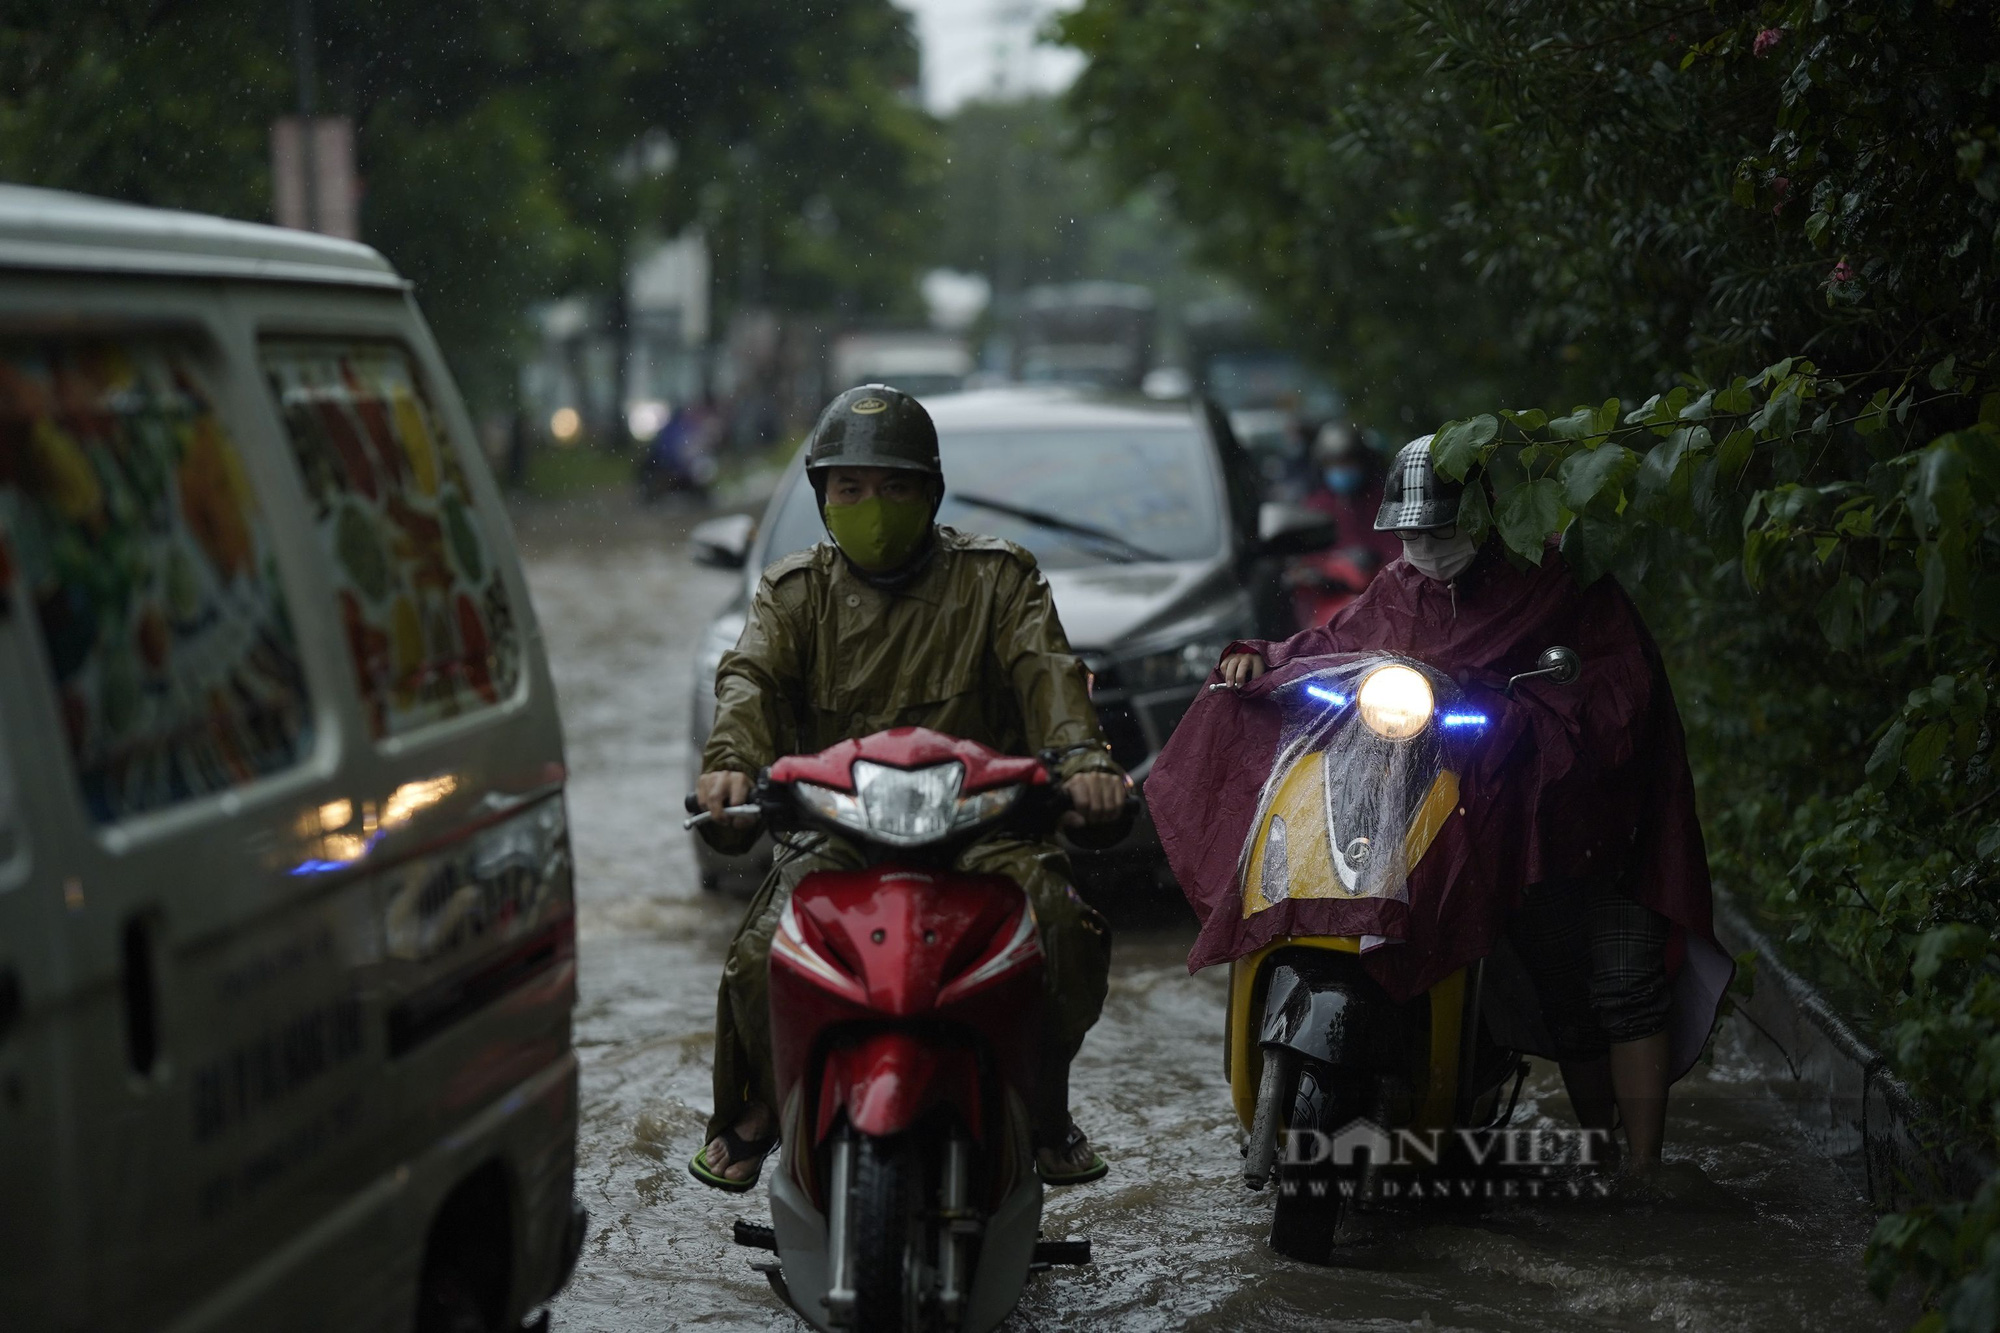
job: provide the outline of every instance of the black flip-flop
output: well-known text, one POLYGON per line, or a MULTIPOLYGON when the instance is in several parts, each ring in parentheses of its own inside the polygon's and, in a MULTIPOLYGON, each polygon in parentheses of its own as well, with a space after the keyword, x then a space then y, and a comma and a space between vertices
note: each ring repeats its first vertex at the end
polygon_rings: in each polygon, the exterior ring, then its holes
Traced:
POLYGON ((730 1129, 719 1136, 728 1155, 730 1167, 755 1157, 756 1169, 748 1179, 735 1180, 722 1175, 708 1167, 705 1159, 706 1143, 692 1156, 687 1165, 691 1175, 702 1184, 729 1193, 744 1193, 754 1188, 760 1179, 763 1162, 779 1140, 775 1132, 756 1140, 744 1140, 730 1129))
MULTIPOLYGON (((1036 1169, 1046 1186, 1059 1187, 1087 1184, 1103 1178, 1108 1172, 1108 1162, 1093 1149, 1091 1164, 1074 1172, 1050 1173, 1042 1164, 1038 1152, 1036 1156, 1036 1169)), ((1088 1144, 1087 1136, 1071 1121, 1059 1151, 1065 1157, 1071 1156, 1078 1144, 1088 1144)))

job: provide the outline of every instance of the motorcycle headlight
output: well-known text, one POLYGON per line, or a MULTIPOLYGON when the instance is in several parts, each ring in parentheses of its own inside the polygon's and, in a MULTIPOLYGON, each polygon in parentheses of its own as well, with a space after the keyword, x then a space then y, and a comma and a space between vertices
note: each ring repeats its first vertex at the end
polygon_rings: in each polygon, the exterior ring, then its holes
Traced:
POLYGON ((1358 711, 1364 723, 1377 735, 1390 740, 1406 740, 1418 735, 1429 725, 1434 709, 1434 695, 1428 680, 1419 672, 1409 667, 1393 664, 1380 667, 1364 679, 1358 695, 1358 711))
POLYGON ((1014 784, 962 797, 958 795, 965 771, 957 762, 912 771, 859 760, 852 769, 856 790, 853 795, 808 782, 795 783, 796 796, 809 812, 893 846, 916 846, 937 841, 954 831, 978 827, 1004 814, 1020 796, 1024 786, 1014 784))
POLYGON ((935 841, 953 828, 964 769, 956 762, 909 771, 866 761, 857 761, 852 769, 857 796, 865 812, 865 827, 872 837, 895 846, 913 846, 935 841))

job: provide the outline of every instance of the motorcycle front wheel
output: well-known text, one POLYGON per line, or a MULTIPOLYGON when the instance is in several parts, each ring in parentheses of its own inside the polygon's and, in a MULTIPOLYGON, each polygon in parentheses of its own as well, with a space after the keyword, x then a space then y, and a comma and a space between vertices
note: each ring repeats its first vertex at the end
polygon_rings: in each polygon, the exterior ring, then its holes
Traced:
POLYGON ((937 1327, 930 1276, 934 1269, 931 1197, 934 1192, 918 1135, 907 1133, 885 1138, 856 1135, 850 1207, 854 1262, 855 1329, 876 1333, 920 1333, 937 1327))
POLYGON ((1362 1173, 1356 1166, 1338 1167, 1318 1155, 1335 1134, 1364 1112, 1364 1103, 1357 1075, 1310 1060, 1300 1060, 1284 1123, 1291 1132, 1277 1162, 1277 1191, 1269 1242, 1275 1252, 1300 1261, 1323 1266, 1330 1262, 1335 1236, 1351 1191, 1357 1190, 1362 1173), (1302 1136, 1300 1131, 1317 1131, 1319 1139, 1302 1136))

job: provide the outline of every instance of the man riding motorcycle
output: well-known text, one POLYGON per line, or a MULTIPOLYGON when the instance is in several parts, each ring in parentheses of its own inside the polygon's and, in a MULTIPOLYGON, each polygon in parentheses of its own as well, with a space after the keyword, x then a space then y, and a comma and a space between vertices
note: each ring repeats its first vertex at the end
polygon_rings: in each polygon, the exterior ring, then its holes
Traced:
MULTIPOLYGON (((1607 1131, 1622 1119, 1631 1171, 1645 1175, 1660 1164, 1667 1088, 1702 1048, 1728 968, 1712 934, 1710 888, 1680 723, 1658 650, 1626 595, 1609 576, 1583 588, 1553 547, 1538 566, 1515 568, 1496 537, 1479 546, 1457 527, 1462 487, 1435 474, 1428 435, 1406 445, 1395 460, 1375 527, 1400 537, 1404 553, 1327 626, 1311 628, 1281 643, 1232 643, 1218 668, 1221 682, 1237 688, 1296 659, 1377 649, 1407 655, 1451 675, 1494 721, 1434 856, 1412 879, 1403 950, 1378 950, 1373 969, 1399 997, 1490 951, 1503 935, 1530 978, 1545 1054, 1557 1058, 1583 1126, 1607 1131), (1517 697, 1502 685, 1552 642, 1574 645, 1584 666, 1578 685, 1517 697)), ((1177 850, 1176 809, 1184 803, 1215 825, 1213 797, 1190 787, 1169 753, 1158 764, 1148 793, 1171 858, 1177 850)), ((1190 966, 1201 966, 1262 940, 1199 943, 1190 966)), ((1174 864, 1186 884, 1204 878, 1189 852, 1174 864)), ((1186 753, 1199 753, 1200 738, 1190 734, 1186 753)))
MULTIPOLYGON (((696 796, 712 818, 701 831, 720 851, 739 852, 755 837, 747 821, 723 812, 748 800, 754 775, 784 754, 809 752, 891 727, 920 726, 1017 754, 1054 753, 1053 771, 1073 804, 1068 823, 1111 823, 1123 809, 1129 783, 1110 753, 1088 696, 1086 673, 1067 643, 1047 584, 1029 551, 1000 539, 958 532, 933 521, 945 490, 935 427, 917 400, 886 385, 867 385, 841 393, 822 413, 808 443, 807 468, 831 540, 777 562, 764 574, 738 644, 717 666, 715 724, 703 756, 696 796)), ((1100 1178, 1107 1168, 1067 1113, 1067 1069, 1107 995, 1109 928, 1073 891, 1067 855, 1055 844, 995 834, 969 847, 958 868, 1008 876, 1029 894, 1045 959, 1042 1104, 1036 1108, 1038 1169, 1048 1184, 1077 1184, 1100 1178)), ((838 837, 817 833, 783 844, 730 947, 718 998, 713 1114, 706 1144, 688 1164, 697 1180, 728 1191, 749 1189, 774 1141, 768 977, 773 932, 793 889, 812 871, 858 867, 859 851, 838 837)))

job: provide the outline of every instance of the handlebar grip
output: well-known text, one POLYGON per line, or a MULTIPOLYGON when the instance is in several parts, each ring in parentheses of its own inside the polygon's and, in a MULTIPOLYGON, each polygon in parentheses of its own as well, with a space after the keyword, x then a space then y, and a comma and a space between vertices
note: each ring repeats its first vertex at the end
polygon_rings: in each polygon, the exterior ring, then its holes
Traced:
POLYGON ((697 794, 691 792, 686 795, 684 802, 684 810, 690 815, 700 813, 703 807, 697 794))

